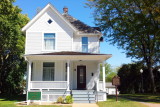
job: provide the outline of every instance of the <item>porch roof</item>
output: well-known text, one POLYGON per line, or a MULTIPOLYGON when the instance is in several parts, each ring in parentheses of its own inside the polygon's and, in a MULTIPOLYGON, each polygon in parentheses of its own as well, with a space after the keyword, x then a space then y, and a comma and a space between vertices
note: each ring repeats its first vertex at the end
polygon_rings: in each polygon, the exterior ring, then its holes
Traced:
POLYGON ((26 59, 27 58, 29 60, 95 60, 104 61, 108 59, 113 55, 109 54, 105 54, 89 53, 77 52, 65 51, 61 51, 63 52, 58 52, 46 53, 32 54, 28 54, 24 55, 26 59))

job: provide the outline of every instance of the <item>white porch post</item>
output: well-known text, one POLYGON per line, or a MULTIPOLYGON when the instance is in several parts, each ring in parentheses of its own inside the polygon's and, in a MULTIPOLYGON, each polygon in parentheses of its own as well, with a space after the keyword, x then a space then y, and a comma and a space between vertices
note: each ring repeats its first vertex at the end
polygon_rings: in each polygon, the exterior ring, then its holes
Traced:
POLYGON ((28 80, 28 91, 30 91, 30 87, 32 86, 30 86, 31 76, 31 66, 32 62, 30 61, 28 61, 28 72, 27 76, 28 80))
POLYGON ((98 65, 98 72, 97 85, 97 91, 99 91, 99 80, 100 68, 100 62, 98 65))
POLYGON ((106 91, 105 82, 105 62, 103 62, 102 73, 103 71, 103 91, 106 91))
POLYGON ((70 61, 67 61, 67 89, 69 92, 70 88, 70 61))

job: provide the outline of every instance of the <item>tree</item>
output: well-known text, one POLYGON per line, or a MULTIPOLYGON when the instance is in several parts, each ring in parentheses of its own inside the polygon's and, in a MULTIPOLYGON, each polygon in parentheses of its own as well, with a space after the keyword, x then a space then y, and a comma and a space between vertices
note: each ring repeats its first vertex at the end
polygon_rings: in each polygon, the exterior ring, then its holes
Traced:
POLYGON ((154 78, 152 67, 158 64, 160 64, 160 25, 159 27, 160 21, 160 5, 159 0, 86 0, 88 1, 87 5, 94 8, 95 9, 94 14, 95 19, 96 21, 96 25, 100 27, 104 33, 106 40, 115 45, 115 44, 120 48, 124 49, 127 56, 128 57, 134 58, 143 61, 143 62, 147 67, 150 77, 152 89, 152 92, 155 93, 156 91, 155 83, 154 78))
POLYGON ((21 86, 21 84, 23 81, 25 70, 25 64, 24 59, 22 56, 24 52, 24 47, 25 37, 23 33, 22 34, 21 29, 29 20, 29 18, 25 15, 21 14, 21 9, 16 6, 12 5, 15 0, 1 0, 0 7, 0 93, 5 93, 10 94, 19 93, 21 86))
MULTIPOLYGON (((117 74, 115 70, 114 72, 113 69, 112 69, 110 64, 106 63, 105 65, 105 69, 106 79, 105 77, 106 81, 107 82, 111 82, 113 77, 117 74)), ((103 79, 102 67, 102 63, 100 66, 100 81, 104 80, 103 79)))

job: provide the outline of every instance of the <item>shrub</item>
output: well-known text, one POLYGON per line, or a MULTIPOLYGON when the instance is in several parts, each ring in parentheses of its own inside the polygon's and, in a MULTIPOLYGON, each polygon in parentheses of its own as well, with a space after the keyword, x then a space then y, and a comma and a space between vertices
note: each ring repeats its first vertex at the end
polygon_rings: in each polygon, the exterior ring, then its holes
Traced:
POLYGON ((57 103, 64 103, 64 100, 62 96, 60 96, 59 98, 58 96, 57 103))
POLYGON ((69 104, 73 103, 73 99, 72 96, 66 96, 65 100, 66 104, 69 104))

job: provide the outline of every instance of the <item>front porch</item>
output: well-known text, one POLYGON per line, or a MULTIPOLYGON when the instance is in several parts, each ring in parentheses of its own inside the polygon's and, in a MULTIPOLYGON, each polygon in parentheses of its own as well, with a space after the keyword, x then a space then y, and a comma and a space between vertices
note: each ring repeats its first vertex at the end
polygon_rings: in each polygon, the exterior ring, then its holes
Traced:
POLYGON ((67 56, 69 55, 61 56, 61 57, 53 55, 51 56, 45 55, 41 56, 37 55, 25 56, 28 61, 28 76, 27 91, 38 90, 42 92, 42 101, 56 101, 59 95, 60 96, 72 95, 72 90, 92 90, 95 92, 92 94, 96 95, 98 93, 103 93, 101 99, 103 96, 103 100, 102 98, 101 101, 106 100, 105 76, 105 65, 104 67, 105 61, 106 59, 110 57, 106 56, 104 61, 103 58, 104 60, 104 55, 103 57, 96 54, 94 54, 98 56, 97 57, 93 55, 84 56, 80 55, 73 55, 67 56), (100 67, 100 63, 102 63, 103 64, 102 68, 103 72, 103 81, 99 81, 100 67))

